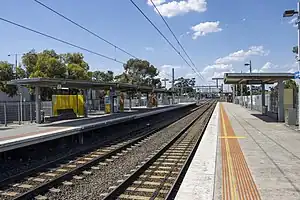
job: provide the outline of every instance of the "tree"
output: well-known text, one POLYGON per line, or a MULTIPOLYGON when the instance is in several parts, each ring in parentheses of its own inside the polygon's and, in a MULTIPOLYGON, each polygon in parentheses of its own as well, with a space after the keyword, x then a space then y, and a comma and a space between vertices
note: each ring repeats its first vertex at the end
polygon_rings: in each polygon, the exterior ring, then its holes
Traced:
POLYGON ((26 77, 30 77, 31 74, 34 73, 34 69, 36 65, 38 58, 38 54, 34 51, 36 50, 32 50, 22 56, 22 62, 25 67, 26 75, 26 77))
POLYGON ((129 83, 129 79, 125 72, 121 73, 123 74, 117 75, 115 76, 114 79, 116 82, 125 83, 129 83))
POLYGON ((27 78, 27 75, 25 70, 19 65, 16 69, 16 78, 19 79, 27 78))
POLYGON ((76 64, 78 65, 86 71, 90 70, 89 69, 89 67, 88 63, 84 61, 84 58, 83 54, 79 53, 68 53, 66 54, 62 54, 61 57, 62 58, 64 63, 67 64, 76 64))
MULTIPOLYGON (((243 87, 243 96, 245 96, 250 95, 250 91, 248 87, 246 87, 248 86, 244 84, 243 87)), ((239 83, 236 87, 237 91, 237 96, 241 96, 241 88, 239 83)))
POLYGON ((94 80, 100 81, 103 82, 113 82, 114 78, 114 73, 111 71, 104 72, 100 71, 94 71, 93 74, 93 76, 92 76, 94 80))
POLYGON ((127 81, 128 83, 140 85, 155 86, 159 85, 160 79, 158 82, 158 79, 154 81, 153 80, 159 73, 156 67, 155 67, 145 60, 135 59, 129 59, 126 64, 123 65, 124 69, 125 70, 124 75, 117 77, 119 78, 123 78, 123 81, 127 81))
POLYGON ((284 88, 289 89, 293 89, 297 91, 298 86, 297 85, 295 81, 291 79, 284 82, 284 88))
POLYGON ((3 92, 7 93, 7 95, 11 97, 17 94, 17 87, 13 85, 7 85, 7 83, 5 82, 13 80, 15 77, 14 78, 13 64, 11 64, 5 61, 0 61, 0 90, 3 92))
POLYGON ((180 77, 179 80, 178 78, 175 84, 174 83, 175 87, 176 87, 180 89, 180 94, 183 94, 188 93, 190 97, 194 92, 193 86, 194 88, 196 81, 195 83, 195 78, 190 78, 192 79, 180 77))

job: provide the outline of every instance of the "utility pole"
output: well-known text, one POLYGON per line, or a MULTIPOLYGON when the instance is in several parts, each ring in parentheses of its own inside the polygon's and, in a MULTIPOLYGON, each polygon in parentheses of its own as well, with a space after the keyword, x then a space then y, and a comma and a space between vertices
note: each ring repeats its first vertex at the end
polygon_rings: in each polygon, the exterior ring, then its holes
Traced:
POLYGON ((164 86, 166 89, 166 82, 170 80, 166 78, 165 78, 160 81, 164 82, 164 86))
MULTIPOLYGON (((298 43, 297 48, 298 46, 298 54, 297 58, 298 66, 298 72, 297 72, 299 75, 300 67, 300 1, 298 1, 297 6, 297 10, 286 10, 283 15, 283 17, 291 17, 295 15, 297 15, 297 21, 296 21, 298 36, 298 43)), ((297 77, 298 89, 298 124, 299 124, 298 128, 300 131, 300 82, 299 77, 297 77)))
MULTIPOLYGON (((165 91, 166 89, 166 82, 170 80, 166 78, 162 79, 161 81, 165 82, 164 83, 165 91)), ((166 93, 163 93, 162 98, 163 103, 164 105, 166 93)))
POLYGON ((13 56, 14 55, 15 57, 15 66, 13 70, 15 73, 15 79, 17 79, 17 70, 18 56, 19 54, 8 54, 8 56, 13 56))
POLYGON ((174 68, 172 68, 172 104, 176 103, 175 102, 175 101, 174 97, 175 99, 174 94, 175 91, 174 88, 175 90, 174 85, 175 79, 174 75, 175 77, 174 72, 174 68))

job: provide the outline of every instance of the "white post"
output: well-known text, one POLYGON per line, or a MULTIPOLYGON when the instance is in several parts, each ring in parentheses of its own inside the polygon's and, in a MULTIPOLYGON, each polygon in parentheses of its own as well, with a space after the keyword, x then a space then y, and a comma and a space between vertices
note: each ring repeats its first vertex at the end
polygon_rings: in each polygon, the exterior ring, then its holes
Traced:
MULTIPOLYGON (((300 70, 300 59, 299 61, 300 57, 300 25, 299 20, 300 22, 300 0, 297 4, 297 8, 298 14, 297 18, 298 18, 297 24, 298 30, 298 58, 297 57, 298 63, 298 73, 300 70)), ((298 78, 298 125, 299 123, 298 128, 300 131, 300 81, 298 78)))

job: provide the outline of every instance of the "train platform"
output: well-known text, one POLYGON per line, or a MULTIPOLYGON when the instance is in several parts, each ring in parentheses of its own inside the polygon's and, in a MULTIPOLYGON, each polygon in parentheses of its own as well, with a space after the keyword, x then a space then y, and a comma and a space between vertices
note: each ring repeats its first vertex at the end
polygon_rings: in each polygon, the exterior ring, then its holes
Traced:
POLYGON ((127 112, 110 114, 95 116, 84 118, 71 120, 67 120, 45 124, 27 124, 4 127, 0 127, 0 152, 3 152, 14 149, 48 141, 88 131, 93 130, 107 126, 116 124, 140 118, 149 116, 160 113, 169 111, 196 103, 187 103, 185 104, 179 104, 163 107, 153 108, 133 109, 132 112, 127 112))
POLYGON ((238 105, 230 103, 218 103, 189 168, 178 191, 176 200, 189 199, 197 200, 201 199, 205 200, 212 199, 216 200, 223 199, 228 200, 233 199, 248 200, 257 200, 264 199, 281 200, 285 199, 292 200, 300 200, 300 132, 294 130, 281 123, 274 122, 273 120, 254 111, 250 111, 238 105))

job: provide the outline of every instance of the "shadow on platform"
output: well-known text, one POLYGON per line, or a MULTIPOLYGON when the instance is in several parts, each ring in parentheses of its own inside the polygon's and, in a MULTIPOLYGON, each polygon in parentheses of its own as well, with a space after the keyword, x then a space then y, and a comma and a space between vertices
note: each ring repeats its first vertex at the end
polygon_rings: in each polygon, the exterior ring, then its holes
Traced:
POLYGON ((12 129, 11 127, 0 127, 0 131, 2 131, 12 129))
POLYGON ((279 122, 275 119, 265 115, 259 114, 250 114, 255 117, 256 117, 265 122, 270 123, 276 123, 279 122))

